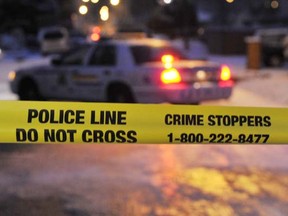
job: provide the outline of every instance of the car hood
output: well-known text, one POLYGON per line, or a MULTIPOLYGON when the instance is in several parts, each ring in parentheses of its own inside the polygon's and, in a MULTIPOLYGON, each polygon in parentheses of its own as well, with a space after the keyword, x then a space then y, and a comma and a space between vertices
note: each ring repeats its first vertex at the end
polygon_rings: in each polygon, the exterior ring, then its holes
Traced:
POLYGON ((46 71, 52 68, 53 68, 53 66, 45 64, 42 65, 32 66, 18 69, 16 72, 18 73, 19 71, 19 73, 26 72, 32 72, 34 73, 46 71))

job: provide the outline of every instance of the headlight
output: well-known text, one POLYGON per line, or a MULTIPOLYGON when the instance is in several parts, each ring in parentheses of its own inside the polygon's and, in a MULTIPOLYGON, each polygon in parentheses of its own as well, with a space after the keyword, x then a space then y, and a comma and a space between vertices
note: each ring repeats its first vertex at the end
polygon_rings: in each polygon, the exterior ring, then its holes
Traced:
POLYGON ((10 73, 9 71, 8 78, 11 82, 12 81, 15 80, 16 76, 16 72, 15 71, 11 71, 10 73))

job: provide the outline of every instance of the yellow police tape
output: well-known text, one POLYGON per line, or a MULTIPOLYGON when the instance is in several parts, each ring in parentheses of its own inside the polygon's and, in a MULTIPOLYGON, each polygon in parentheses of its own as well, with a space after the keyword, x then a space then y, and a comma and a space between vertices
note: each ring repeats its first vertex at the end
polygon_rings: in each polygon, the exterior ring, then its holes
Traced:
POLYGON ((288 109, 282 108, 261 108, 210 106, 173 105, 167 104, 119 104, 64 102, 34 102, 12 101, 2 101, 0 104, 0 143, 75 143, 79 144, 86 143, 125 143, 158 144, 162 143, 181 144, 202 144, 206 143, 217 144, 283 144, 288 143, 288 109))

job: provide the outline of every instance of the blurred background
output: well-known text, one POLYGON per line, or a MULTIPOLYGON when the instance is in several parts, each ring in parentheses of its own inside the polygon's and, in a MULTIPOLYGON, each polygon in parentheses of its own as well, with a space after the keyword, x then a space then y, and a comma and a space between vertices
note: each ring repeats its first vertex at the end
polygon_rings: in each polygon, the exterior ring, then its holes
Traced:
POLYGON ((211 53, 220 54, 243 54, 245 50, 244 38, 248 35, 252 35, 259 29, 275 27, 284 27, 288 22, 288 14, 287 16, 288 2, 284 0, 216 0, 212 1, 206 0, 148 0, 144 1, 122 0, 44 0, 40 1, 34 0, 0 0, 0 46, 3 50, 27 47, 30 49, 37 49, 39 46, 39 40, 37 40, 37 36, 41 30, 46 27, 57 26, 65 27, 69 32, 71 39, 80 41, 84 37, 92 35, 92 40, 97 40, 98 36, 94 33, 99 33, 107 35, 112 35, 118 32, 144 32, 148 34, 163 34, 168 37, 175 38, 180 37, 185 38, 198 37, 205 41, 211 53))

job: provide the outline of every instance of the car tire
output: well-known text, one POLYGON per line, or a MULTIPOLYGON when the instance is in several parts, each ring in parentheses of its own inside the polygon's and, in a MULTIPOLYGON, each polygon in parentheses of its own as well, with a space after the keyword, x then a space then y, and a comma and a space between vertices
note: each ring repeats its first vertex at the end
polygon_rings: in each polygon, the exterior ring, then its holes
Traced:
POLYGON ((108 102, 115 103, 134 103, 135 101, 133 96, 130 90, 127 86, 123 85, 113 85, 108 89, 108 93, 107 98, 108 98, 108 102))
POLYGON ((21 83, 19 90, 19 99, 22 100, 37 101, 42 100, 42 98, 40 94, 37 86, 34 82, 30 80, 26 80, 21 83))

